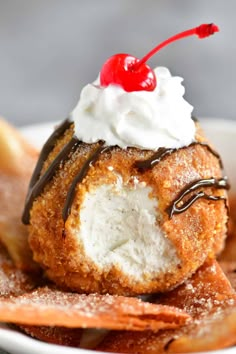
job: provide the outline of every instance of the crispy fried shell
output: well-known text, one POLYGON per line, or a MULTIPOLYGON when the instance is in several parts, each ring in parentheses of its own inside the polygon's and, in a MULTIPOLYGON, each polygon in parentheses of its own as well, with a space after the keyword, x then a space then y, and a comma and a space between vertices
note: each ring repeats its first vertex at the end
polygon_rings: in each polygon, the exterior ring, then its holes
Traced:
MULTIPOLYGON (((101 155, 95 165, 90 167, 84 179, 77 185, 75 197, 71 208, 71 212, 65 224, 62 218, 66 197, 76 175, 82 170, 85 163, 98 150, 99 144, 89 144, 81 143, 76 151, 72 152, 66 162, 60 165, 54 176, 46 185, 34 202, 30 214, 30 233, 29 242, 34 254, 34 259, 45 268, 48 277, 60 286, 70 290, 82 293, 89 293, 93 292, 126 295, 135 295, 169 290, 185 280, 203 264, 206 258, 222 250, 226 234, 227 214, 225 200, 219 200, 215 202, 203 199, 199 199, 186 211, 170 218, 166 210, 185 187, 197 180, 214 177, 221 178, 222 174, 219 159, 204 146, 198 144, 177 150, 151 169, 145 172, 137 170, 135 163, 139 160, 144 160, 149 158, 153 155, 153 151, 143 151, 133 148, 125 150, 115 147, 101 155), (168 266, 168 270, 160 268, 156 273, 148 271, 137 278, 122 269, 120 264, 112 263, 107 266, 103 266, 91 258, 80 236, 81 220, 81 212, 85 198, 90 191, 94 191, 103 186, 114 186, 117 182, 117 176, 121 176, 125 188, 134 189, 133 180, 138 180, 151 188, 151 197, 158 201, 158 211, 156 217, 156 222, 160 227, 166 240, 171 243, 171 249, 175 252, 177 260, 172 263, 173 257, 168 266), (62 234, 67 236, 62 240, 62 234), (112 165, 112 170, 107 169, 112 165)), ((58 141, 54 149, 50 154, 43 167, 42 177, 62 149, 70 143, 73 133, 71 126, 58 141)), ((208 194, 223 198, 226 197, 225 190, 209 187, 204 191, 208 194)), ((196 137, 201 141, 205 139, 200 135, 196 137)), ((91 248, 94 247, 91 236, 91 248)), ((160 256, 165 258, 169 253, 160 256)), ((147 240, 149 236, 143 235, 147 240)))
POLYGON ((228 235, 225 244, 225 246, 222 252, 218 257, 220 261, 227 262, 231 262, 236 261, 236 197, 234 196, 230 196, 229 199, 229 216, 228 231, 228 235))
POLYGON ((80 344, 83 331, 82 329, 74 328, 59 327, 49 326, 51 327, 43 326, 32 326, 22 325, 21 324, 20 329, 30 336, 49 343, 67 346, 79 347, 80 344))
POLYGON ((196 273, 193 277, 173 291, 162 295, 159 299, 162 303, 173 305, 183 309, 193 316, 193 322, 179 329, 162 331, 155 333, 149 331, 141 333, 127 332, 110 332, 97 349, 107 351, 126 353, 146 353, 150 354, 159 353, 179 353, 204 351, 223 348, 232 345, 236 343, 236 320, 235 322, 236 310, 235 293, 227 279, 218 264, 214 261, 207 261, 196 273))
POLYGON ((27 143, 16 129, 0 118, 0 241, 4 244, 15 263, 17 267, 26 270, 34 270, 37 268, 32 259, 32 253, 28 244, 28 234, 27 227, 21 223, 21 216, 24 204, 29 181, 38 156, 37 151, 27 143))
POLYGON ((31 276, 32 275, 27 274, 21 270, 16 268, 9 256, 4 246, 0 244, 0 297, 8 297, 11 295, 15 295, 15 296, 23 294, 30 291, 37 286, 38 280, 31 276))
POLYGON ((220 262, 220 264, 227 277, 230 282, 232 287, 236 290, 236 260, 233 262, 220 262))
POLYGON ((73 328, 94 328, 121 329, 142 331, 146 329, 158 330, 161 328, 174 328, 185 324, 191 317, 181 310, 167 306, 156 304, 146 303, 136 298, 128 298, 120 296, 116 296, 93 294, 88 295, 64 292, 59 290, 44 287, 18 297, 0 300, 0 321, 29 325, 62 326, 73 328))

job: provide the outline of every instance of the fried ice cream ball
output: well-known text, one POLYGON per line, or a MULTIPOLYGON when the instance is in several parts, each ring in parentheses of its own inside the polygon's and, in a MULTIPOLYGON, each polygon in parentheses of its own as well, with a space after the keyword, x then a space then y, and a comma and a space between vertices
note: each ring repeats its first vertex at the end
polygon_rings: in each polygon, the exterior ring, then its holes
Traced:
MULTIPOLYGON (((223 249, 227 225, 227 199, 225 189, 213 184, 188 192, 178 203, 172 204, 188 186, 201 179, 221 179, 222 172, 219 158, 212 152, 198 126, 195 138, 198 143, 172 151, 151 168, 144 170, 137 167, 137 161, 146 160, 153 156, 153 151, 134 148, 122 149, 116 146, 105 149, 92 164, 91 158, 100 146, 101 142, 91 144, 81 143, 56 170, 52 178, 48 180, 41 192, 33 201, 29 217, 29 241, 35 260, 45 269, 46 275, 58 285, 74 291, 88 293, 92 292, 129 295, 168 291, 181 283, 198 269, 208 257, 212 258, 223 249), (65 218, 65 205, 73 180, 79 173, 83 174, 78 183, 74 183, 75 192, 65 218), (188 205, 182 213, 173 212, 173 204, 178 209, 195 196, 196 192, 204 191, 204 195, 188 205), (205 196, 212 196, 217 200, 213 200, 205 196)), ((42 167, 41 178, 51 166, 54 160, 73 136, 73 123, 59 138, 42 167)))

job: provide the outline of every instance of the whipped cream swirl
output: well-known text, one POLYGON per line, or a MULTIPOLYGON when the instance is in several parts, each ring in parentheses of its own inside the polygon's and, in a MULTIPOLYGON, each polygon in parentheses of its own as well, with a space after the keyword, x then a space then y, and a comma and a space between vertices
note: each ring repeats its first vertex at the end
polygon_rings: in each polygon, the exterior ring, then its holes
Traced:
POLYGON ((181 83, 183 78, 171 76, 170 71, 164 67, 156 67, 155 72, 157 79, 157 86, 155 90, 150 92, 146 91, 125 92, 119 85, 110 85, 107 87, 101 87, 99 77, 94 83, 86 85, 82 90, 80 100, 71 115, 75 125, 75 135, 84 142, 89 143, 93 143, 103 139, 107 146, 117 145, 122 148, 131 147, 136 147, 142 149, 156 150, 161 147, 170 148, 179 148, 188 145, 193 142, 195 133, 195 125, 191 117, 193 108, 183 97, 185 90, 181 83))

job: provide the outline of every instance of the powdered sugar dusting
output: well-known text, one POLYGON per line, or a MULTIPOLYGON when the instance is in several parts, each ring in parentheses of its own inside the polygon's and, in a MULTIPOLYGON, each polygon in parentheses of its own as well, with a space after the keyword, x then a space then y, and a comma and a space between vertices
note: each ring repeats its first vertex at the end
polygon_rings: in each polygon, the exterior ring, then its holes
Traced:
POLYGON ((33 278, 22 271, 18 269, 14 266, 5 249, 0 244, 0 297, 6 297, 10 295, 19 295, 31 290, 36 286, 36 282, 33 278))
POLYGON ((190 317, 182 311, 168 306, 146 303, 138 299, 119 296, 92 294, 88 295, 64 292, 53 288, 44 287, 22 296, 0 300, 0 321, 33 325, 60 326, 75 328, 92 328, 125 329, 138 330, 151 329, 156 330, 162 328, 173 328, 185 323, 190 317))
POLYGON ((117 351, 121 353, 147 352, 152 353, 176 352, 180 353, 185 352, 200 352, 208 350, 218 349, 235 344, 235 338, 236 326, 236 297, 235 293, 221 269, 216 261, 210 260, 205 263, 194 275, 183 284, 176 289, 159 297, 158 300, 162 303, 180 308, 189 313, 193 319, 187 325, 177 329, 161 331, 157 333, 149 331, 141 333, 127 333, 123 332, 117 333, 113 332, 107 336, 97 349, 108 351, 117 351))

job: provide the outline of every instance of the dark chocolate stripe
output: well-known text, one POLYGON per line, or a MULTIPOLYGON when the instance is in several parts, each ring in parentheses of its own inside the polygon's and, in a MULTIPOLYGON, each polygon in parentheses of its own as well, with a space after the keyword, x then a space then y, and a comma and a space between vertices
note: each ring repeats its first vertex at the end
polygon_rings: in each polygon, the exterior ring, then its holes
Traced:
POLYGON ((55 173, 61 164, 68 160, 70 154, 76 150, 81 143, 76 137, 73 137, 64 147, 57 156, 46 171, 40 178, 29 192, 28 196, 27 197, 25 207, 22 218, 22 222, 25 224, 28 224, 30 220, 30 210, 32 206, 34 201, 42 192, 47 183, 52 179, 55 173))
POLYGON ((170 149, 162 147, 158 149, 156 153, 155 153, 149 158, 145 160, 140 160, 135 162, 135 167, 139 169, 139 170, 143 172, 154 167, 156 165, 167 156, 170 155, 178 149, 168 148, 170 149))
POLYGON ((185 211, 196 201, 201 198, 209 200, 217 201, 218 200, 225 200, 225 197, 219 196, 215 196, 207 195, 204 191, 200 191, 190 197, 182 206, 178 207, 178 205, 183 199, 186 196, 190 193, 200 188, 214 187, 218 189, 229 189, 229 184, 226 176, 223 178, 217 179, 213 178, 205 179, 201 179, 193 182, 183 188, 179 195, 167 209, 170 219, 175 214, 179 214, 185 211))
POLYGON ((147 170, 152 168, 156 165, 166 157, 179 150, 188 148, 189 146, 200 145, 206 147, 208 150, 210 152, 216 157, 218 158, 221 168, 223 168, 223 164, 219 154, 213 149, 212 149, 210 145, 205 142, 200 142, 194 141, 194 142, 187 146, 178 149, 176 148, 166 148, 162 147, 157 150, 151 157, 145 160, 140 160, 135 162, 135 167, 139 169, 142 172, 147 171, 147 170))
POLYGON ((35 168, 29 184, 29 188, 32 188, 38 180, 40 176, 43 166, 44 163, 53 149, 57 141, 64 133, 70 126, 72 122, 68 119, 67 119, 59 125, 51 135, 46 142, 43 147, 39 156, 39 158, 35 168))
POLYGON ((98 159, 100 155, 109 149, 111 148, 107 146, 104 147, 104 142, 102 145, 98 147, 92 155, 87 159, 82 167, 79 172, 73 180, 69 190, 67 194, 67 197, 64 206, 63 210, 62 215, 64 222, 65 222, 70 214, 71 208, 74 198, 75 194, 75 190, 78 183, 81 183, 87 174, 89 170, 90 166, 94 165, 98 159))

